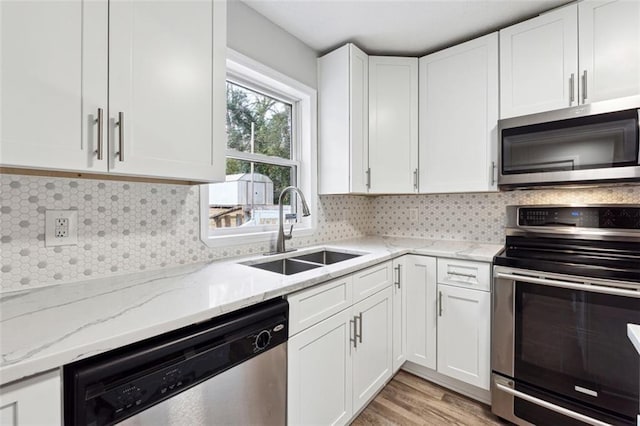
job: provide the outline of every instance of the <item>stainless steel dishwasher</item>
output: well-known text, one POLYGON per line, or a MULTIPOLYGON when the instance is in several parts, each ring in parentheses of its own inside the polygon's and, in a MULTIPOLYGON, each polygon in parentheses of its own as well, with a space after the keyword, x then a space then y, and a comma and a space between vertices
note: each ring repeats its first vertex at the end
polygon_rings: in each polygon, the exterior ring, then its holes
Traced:
POLYGON ((220 425, 284 425, 286 421, 286 343, 288 335, 288 302, 279 299, 248 308, 202 323, 171 332, 154 338, 68 365, 64 367, 64 407, 65 425, 220 425))

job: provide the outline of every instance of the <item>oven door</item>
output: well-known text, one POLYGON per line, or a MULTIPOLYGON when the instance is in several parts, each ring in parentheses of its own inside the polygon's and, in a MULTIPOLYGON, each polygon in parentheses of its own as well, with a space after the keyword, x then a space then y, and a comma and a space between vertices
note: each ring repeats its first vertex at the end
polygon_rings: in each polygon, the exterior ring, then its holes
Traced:
MULTIPOLYGON (((539 399, 553 399, 555 404, 616 424, 615 418, 634 420, 638 412, 640 384, 638 379, 640 361, 626 334, 626 325, 640 320, 640 293, 638 284, 612 283, 599 280, 495 267, 493 366, 494 371, 514 380, 513 389, 539 399)), ((547 411, 534 402, 517 397, 513 409, 517 417, 536 423, 543 422, 541 415, 547 411)))

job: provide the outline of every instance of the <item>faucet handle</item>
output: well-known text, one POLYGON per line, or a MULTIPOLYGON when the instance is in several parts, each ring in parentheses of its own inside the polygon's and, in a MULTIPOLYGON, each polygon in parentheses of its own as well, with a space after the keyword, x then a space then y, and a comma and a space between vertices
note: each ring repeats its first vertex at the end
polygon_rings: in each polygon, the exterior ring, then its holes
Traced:
POLYGON ((291 224, 289 233, 284 235, 285 239, 287 240, 292 239, 292 234, 294 225, 292 224, 291 224))

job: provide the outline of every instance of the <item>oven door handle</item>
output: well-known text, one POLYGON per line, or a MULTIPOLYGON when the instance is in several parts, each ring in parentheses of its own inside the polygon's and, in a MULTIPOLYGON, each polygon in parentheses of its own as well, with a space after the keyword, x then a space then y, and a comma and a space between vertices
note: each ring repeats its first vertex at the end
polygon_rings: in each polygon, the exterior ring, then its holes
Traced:
POLYGON ((502 391, 511 395, 539 406, 543 407, 561 414, 594 426, 611 426, 610 424, 576 412, 529 395, 527 394, 511 388, 500 383, 494 382, 495 386, 502 391))
POLYGON ((539 278, 498 272, 495 277, 511 280, 557 287, 583 291, 594 292, 618 296, 640 298, 640 291, 631 290, 588 284, 575 283, 543 278, 539 278))

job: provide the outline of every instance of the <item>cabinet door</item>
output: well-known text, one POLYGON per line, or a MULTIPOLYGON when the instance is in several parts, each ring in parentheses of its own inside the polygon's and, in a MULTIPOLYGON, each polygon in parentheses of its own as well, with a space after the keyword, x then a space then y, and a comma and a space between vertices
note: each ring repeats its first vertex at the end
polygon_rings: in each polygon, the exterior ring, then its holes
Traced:
POLYGON ((361 408, 381 389, 392 374, 392 288, 387 288, 353 306, 352 312, 355 318, 358 331, 358 341, 357 346, 353 351, 353 411, 356 412, 361 408))
POLYGON ((640 94, 640 2, 621 0, 598 1, 589 0, 578 3, 579 19, 579 52, 581 85, 580 86, 580 98, 583 103, 588 103, 640 94))
POLYGON ((439 307, 437 344, 438 350, 437 362, 438 372, 489 391, 490 373, 490 292, 467 289, 438 284, 439 307))
POLYGON ((393 260, 394 275, 393 282, 393 342, 392 346, 393 366, 393 373, 397 372, 406 360, 406 293, 405 289, 406 281, 406 260, 408 256, 404 256, 393 260))
POLYGON ((566 107, 577 104, 578 62, 577 33, 577 6, 572 4, 507 28, 500 31, 500 117, 504 118, 529 114, 566 107))
POLYGON ((224 58, 217 49, 219 44, 225 45, 226 2, 189 0, 176 2, 123 0, 110 3, 109 54, 109 121, 111 154, 109 160, 110 171, 118 173, 207 181, 224 179, 224 154, 226 147, 226 137, 218 132, 225 127, 219 120, 224 119, 225 85, 224 74, 217 70, 224 58))
POLYGON ((62 408, 60 370, 47 373, 4 386, 0 388, 0 425, 7 426, 62 425, 62 408))
POLYGON ((319 167, 318 176, 320 194, 348 193, 353 192, 360 193, 367 192, 366 174, 368 166, 368 56, 353 44, 347 44, 318 59, 318 137, 319 167))
POLYGON ((409 255, 405 257, 406 271, 405 287, 406 299, 406 328, 407 350, 407 360, 428 368, 435 369, 436 365, 437 324, 436 299, 436 258, 414 255, 409 255))
POLYGON ((349 339, 353 336, 353 320, 351 309, 347 309, 290 338, 288 344, 288 425, 337 425, 346 424, 352 415, 352 368, 351 353, 353 346, 349 339))
POLYGON ((495 175, 498 108, 498 33, 493 33, 420 59, 420 109, 420 191, 429 193, 440 192, 476 192, 496 189, 495 175))
MULTIPOLYGON (((103 148, 103 160, 97 159, 99 125, 96 121, 99 107, 103 110, 105 121, 107 110, 107 0, 87 1, 78 0, 64 1, 0 1, 0 157, 0 163, 5 166, 103 172, 107 171, 106 144, 103 148)), ((106 131, 106 124, 102 132, 103 142, 106 131)))
POLYGON ((371 56, 369 60, 369 141, 370 193, 410 193, 417 191, 418 142, 418 58, 380 57, 371 56))

